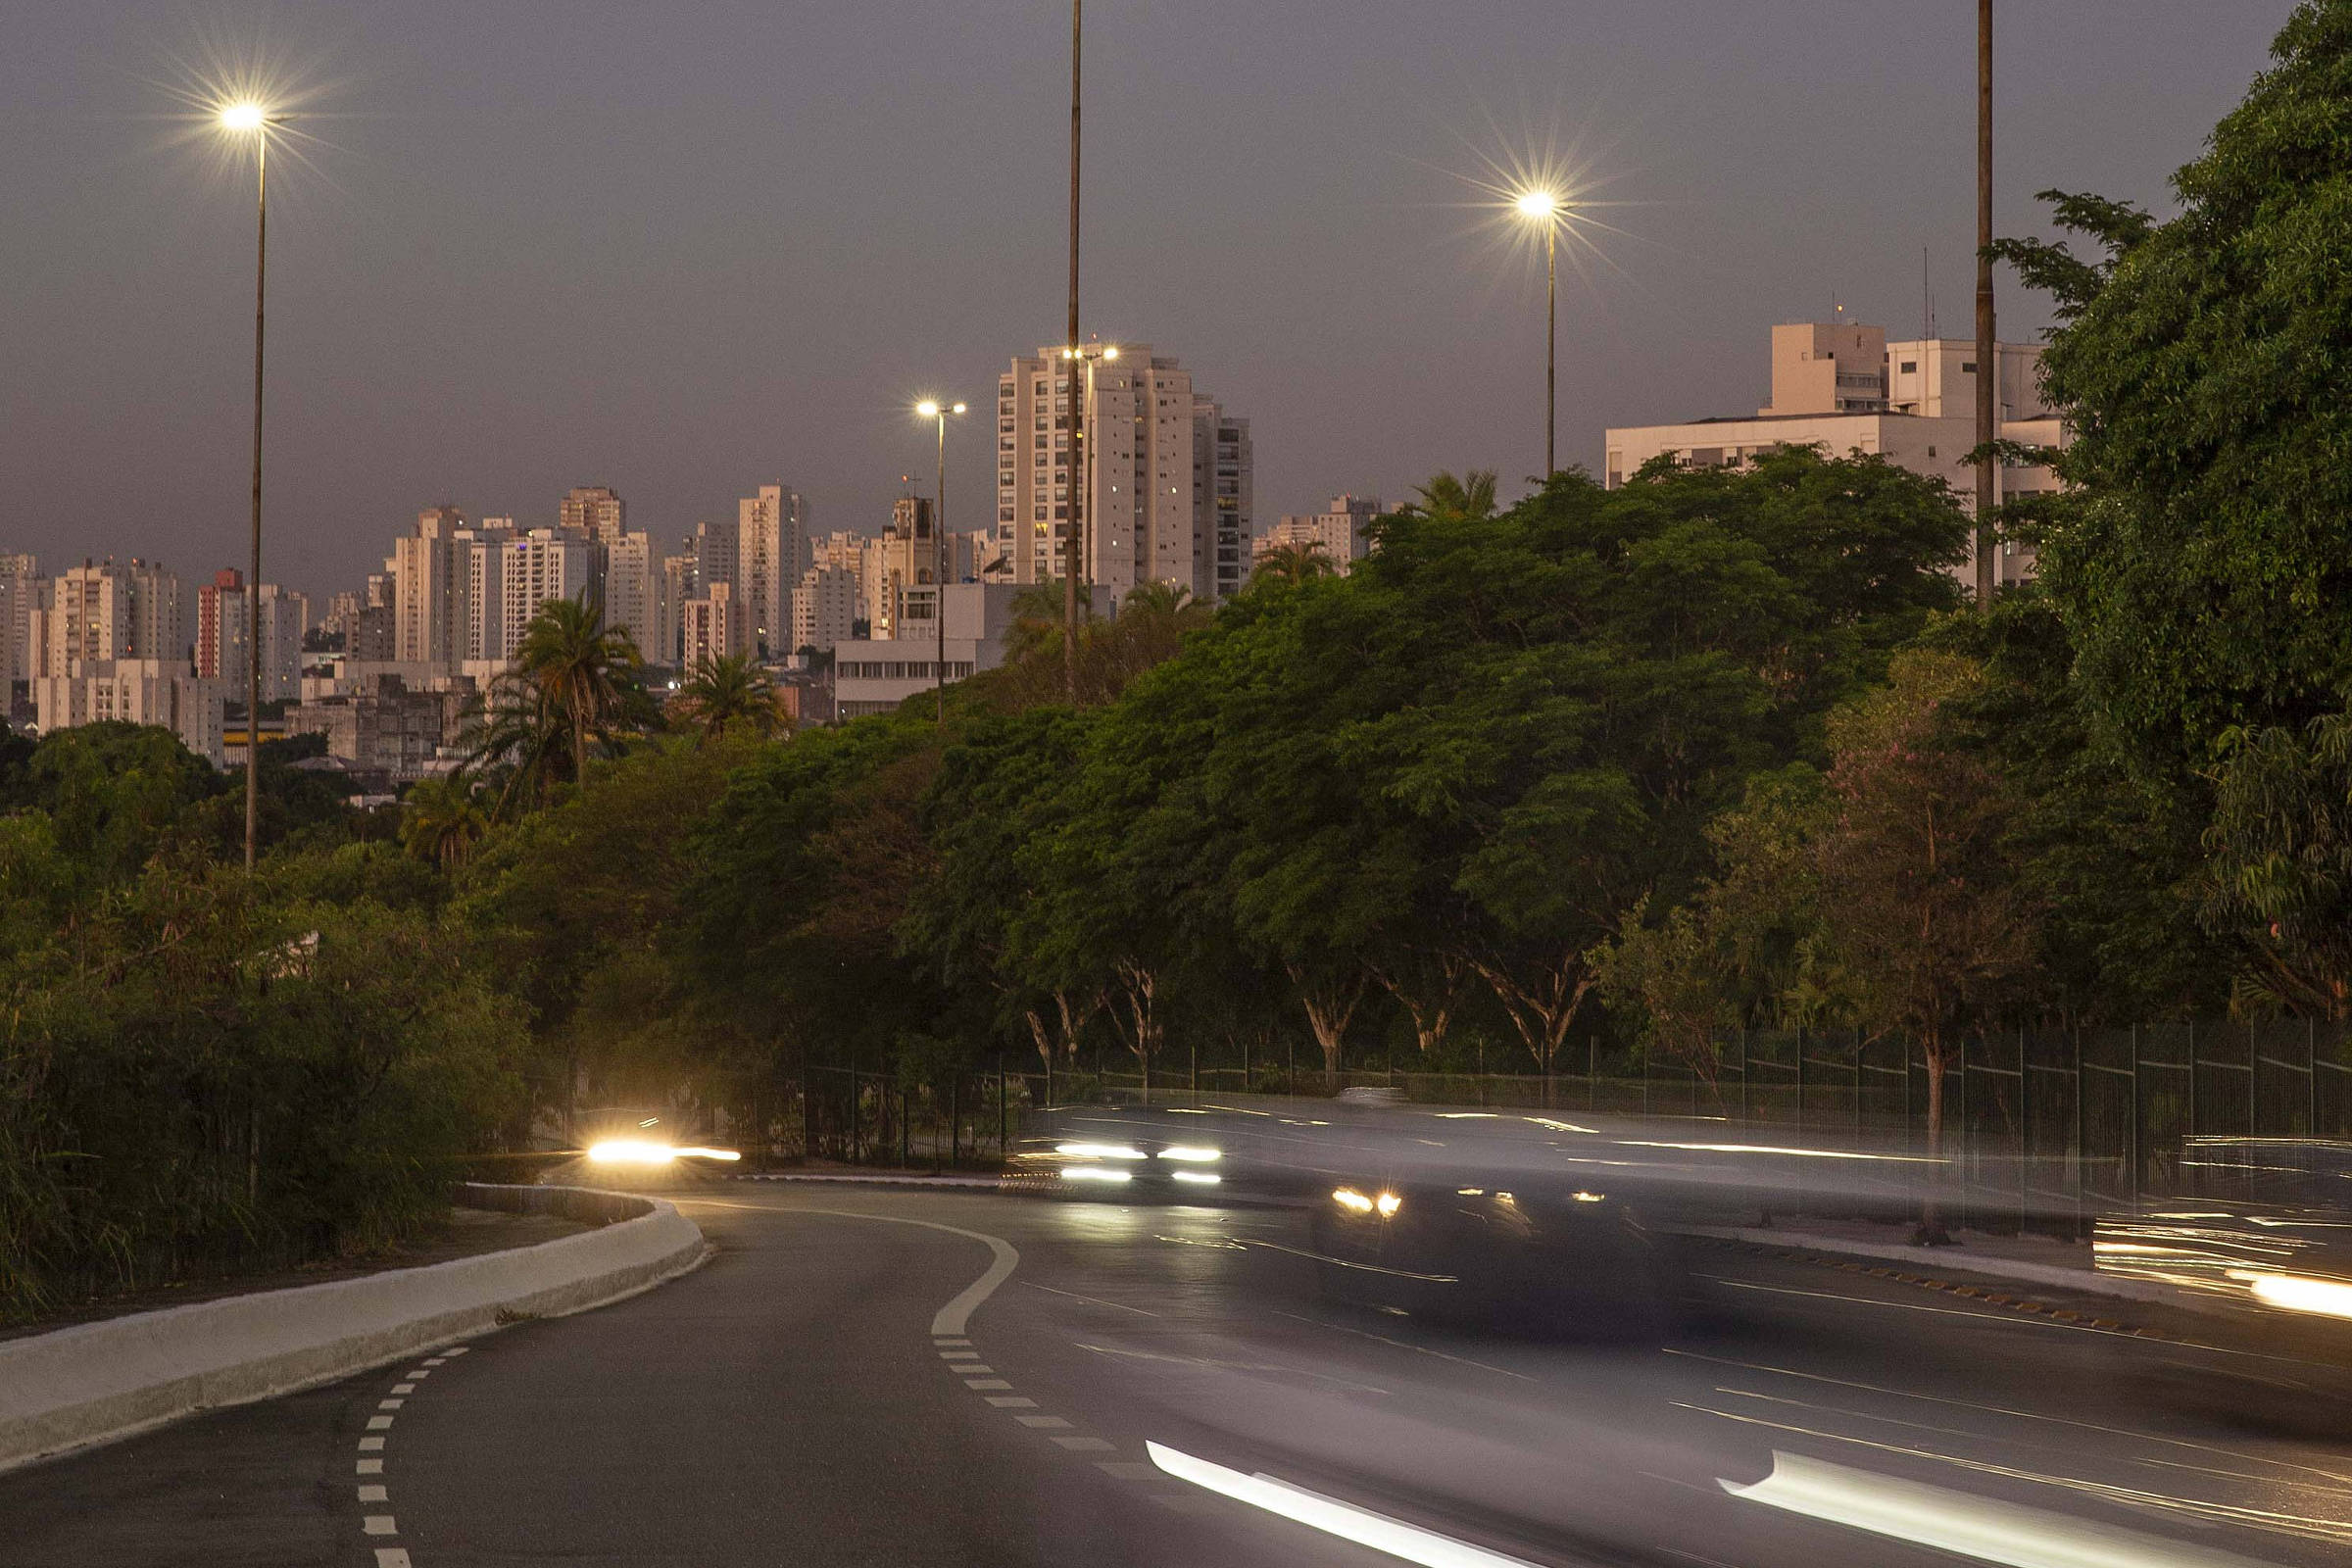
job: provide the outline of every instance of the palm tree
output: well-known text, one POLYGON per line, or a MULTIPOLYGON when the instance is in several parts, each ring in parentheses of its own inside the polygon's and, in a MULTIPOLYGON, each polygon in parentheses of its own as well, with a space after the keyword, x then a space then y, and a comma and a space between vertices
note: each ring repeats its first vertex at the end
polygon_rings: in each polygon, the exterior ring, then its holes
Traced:
POLYGON ((1251 572, 1252 580, 1262 579, 1293 586, 1336 572, 1336 566, 1319 543, 1287 543, 1271 547, 1258 557, 1251 572))
MULTIPOLYGON (((1010 607, 1012 619, 1005 638, 1007 658, 1014 662, 1050 653, 1058 660, 1061 654, 1065 597, 1059 577, 1031 584, 1015 596, 1010 607)), ((1082 614, 1087 612, 1091 601, 1087 586, 1082 584, 1078 596, 1082 614)))
POLYGON ((568 741, 574 779, 584 779, 589 740, 609 741, 631 708, 642 659, 627 631, 605 627, 601 600, 553 599, 542 604, 525 627, 509 673, 534 698, 541 712, 559 721, 568 741))
POLYGON ((489 819, 475 799, 471 786, 459 774, 421 779, 412 786, 402 804, 401 839, 409 855, 449 871, 460 865, 488 829, 489 819))
POLYGON ((722 736, 731 725, 747 725, 762 737, 771 735, 786 722, 775 681, 747 655, 728 655, 699 664, 688 677, 675 700, 674 711, 710 739, 722 736))
POLYGON ((1416 490, 1416 510, 1430 516, 1456 516, 1471 519, 1481 519, 1493 516, 1496 508, 1496 475, 1492 471, 1472 470, 1459 478, 1450 471, 1441 471, 1416 490))

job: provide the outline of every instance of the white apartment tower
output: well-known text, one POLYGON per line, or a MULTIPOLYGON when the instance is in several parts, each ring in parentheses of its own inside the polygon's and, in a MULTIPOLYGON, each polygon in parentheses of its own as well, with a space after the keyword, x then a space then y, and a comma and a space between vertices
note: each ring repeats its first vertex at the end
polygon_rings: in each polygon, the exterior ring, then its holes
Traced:
MULTIPOLYGON (((1165 581, 1211 602, 1237 589, 1246 576, 1253 466, 1246 420, 1226 418, 1216 402, 1195 391, 1192 375, 1175 358, 1155 356, 1148 343, 1090 353, 1081 363, 1080 384, 1087 470, 1080 480, 1085 535, 1084 575, 1115 599, 1144 581, 1165 581)), ((1066 545, 1072 485, 1068 364, 1060 348, 1048 345, 1032 358, 1017 358, 1000 378, 997 543, 1016 582, 1035 582, 1060 575, 1066 545)))
POLYGON ((467 529, 465 517, 454 506, 429 507, 418 514, 412 533, 395 541, 394 553, 387 565, 394 582, 394 659, 409 662, 451 662, 464 658, 470 615, 467 604, 469 561, 459 551, 459 534, 467 529))
POLYGON ((127 565, 87 562, 61 574, 51 585, 48 605, 39 616, 40 668, 32 673, 63 676, 74 673, 76 663, 122 659, 149 660, 186 664, 188 649, 181 617, 180 584, 176 576, 161 565, 135 559, 127 565))
POLYGON ((805 505, 801 497, 779 485, 761 485, 755 495, 740 500, 731 581, 739 613, 745 618, 747 646, 763 655, 786 653, 783 644, 791 625, 793 592, 808 565, 805 505))
POLYGON ((841 565, 819 563, 806 570, 794 599, 793 651, 808 649, 829 653, 836 642, 850 638, 859 606, 858 574, 841 565))
POLYGON ((504 558, 503 590, 503 645, 493 657, 512 661, 527 626, 541 606, 558 599, 584 599, 594 592, 595 548, 589 540, 566 530, 537 528, 499 547, 504 558))

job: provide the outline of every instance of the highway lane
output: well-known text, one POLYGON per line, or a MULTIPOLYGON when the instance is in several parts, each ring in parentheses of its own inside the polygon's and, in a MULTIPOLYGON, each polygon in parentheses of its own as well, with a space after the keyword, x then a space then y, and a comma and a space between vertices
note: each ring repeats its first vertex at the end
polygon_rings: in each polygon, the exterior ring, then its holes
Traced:
MULTIPOLYGON (((601 1312, 510 1328, 447 1356, 198 1421, 0 1479, 0 1563, 666 1564, 671 1563, 1392 1563, 1396 1560, 1167 1473, 1147 1444, 1214 1464, 1207 1480, 1262 1473, 1395 1522, 1526 1562, 1947 1563, 1942 1552, 1725 1491, 1772 1475, 1777 1452, 1836 1465, 1827 1488, 1783 1495, 1818 1508, 1893 1495, 1898 1528, 1952 1512, 1956 1529, 2097 1527, 2154 1563, 2190 1550, 2285 1565, 2340 1561, 2352 1538, 2352 1447, 2339 1436, 2352 1383, 2341 1367, 2266 1354, 2254 1340, 2206 1350, 2066 1325, 1989 1304, 1726 1247, 1700 1256, 1720 1307, 1662 1347, 1557 1344, 1472 1335, 1320 1299, 1293 1213, 741 1183, 683 1203, 721 1249, 702 1271, 601 1312), (959 1297, 970 1308, 962 1324, 936 1320, 959 1297)), ((2209 1324, 2158 1325, 2211 1340, 2209 1324)))

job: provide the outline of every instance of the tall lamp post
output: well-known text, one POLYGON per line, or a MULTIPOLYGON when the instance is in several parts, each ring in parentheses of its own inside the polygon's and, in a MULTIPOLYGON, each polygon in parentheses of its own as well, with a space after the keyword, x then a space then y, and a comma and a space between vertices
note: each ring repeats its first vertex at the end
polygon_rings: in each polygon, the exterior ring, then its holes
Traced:
POLYGON ((1556 424, 1555 374, 1556 367, 1556 241, 1559 224, 1568 206, 1555 192, 1533 188, 1517 195, 1513 205, 1520 217, 1543 226, 1546 256, 1546 396, 1544 475, 1546 483, 1557 468, 1555 456, 1556 424))
POLYGON ((246 585, 248 683, 246 737, 245 865, 250 872, 257 863, 259 788, 260 596, 263 476, 263 410, 267 240, 267 153, 270 128, 285 122, 286 116, 271 116, 264 106, 243 102, 222 108, 217 121, 224 131, 253 137, 257 156, 257 266, 250 571, 246 585))
POLYGON ((1077 653, 1078 575, 1083 558, 1081 549, 1082 502, 1076 476, 1082 466, 1083 415, 1078 362, 1080 316, 1081 81, 1083 0, 1072 0, 1069 172, 1068 289, 1065 356, 1070 373, 1070 466, 1072 471, 1065 558, 1064 630, 1065 696, 1074 709, 1078 703, 1077 653))
POLYGON ((935 722, 944 729, 944 673, 946 661, 945 601, 949 556, 945 523, 945 422, 949 415, 962 416, 967 408, 961 401, 949 406, 927 399, 916 406, 918 416, 935 420, 938 438, 934 526, 935 554, 933 615, 936 635, 935 681, 935 722))
POLYGON ((1993 444, 1997 436, 1998 362, 1992 262, 1989 249, 1992 243, 1992 0, 1979 0, 1979 61, 1976 321, 1976 434, 1979 453, 1976 477, 1976 588, 1980 612, 1988 612, 1999 584, 1993 514, 1998 502, 1993 444))

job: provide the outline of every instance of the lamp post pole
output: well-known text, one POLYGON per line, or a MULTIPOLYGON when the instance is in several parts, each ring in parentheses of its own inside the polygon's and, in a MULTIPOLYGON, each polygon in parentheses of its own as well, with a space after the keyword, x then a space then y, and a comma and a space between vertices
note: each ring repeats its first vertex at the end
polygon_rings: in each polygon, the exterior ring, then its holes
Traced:
POLYGON ((1068 513, 1064 573, 1064 650, 1066 697, 1074 708, 1078 701, 1077 644, 1078 579, 1082 564, 1083 492, 1082 484, 1083 417, 1079 349, 1080 314, 1080 232, 1081 60, 1083 0, 1072 0, 1067 331, 1065 338, 1069 392, 1068 513))
POLYGON ((263 436, 267 255, 267 154, 270 129, 285 122, 287 116, 272 116, 260 104, 238 103, 221 107, 217 118, 220 128, 230 133, 254 135, 257 155, 257 260, 254 372, 254 405, 249 574, 245 585, 247 663, 246 768, 244 859, 248 872, 255 868, 258 857, 260 638, 259 622, 263 489, 263 436))
POLYGON ((258 856, 260 637, 259 619, 263 491, 263 438, 267 225, 267 126, 257 137, 257 271, 254 374, 254 416, 251 506, 250 571, 246 584, 248 683, 244 856, 247 871, 255 869, 258 856))
POLYGON ((1555 455, 1556 423, 1555 386, 1556 382, 1556 246, 1557 222, 1546 223, 1546 241, 1547 308, 1545 453, 1544 475, 1546 484, 1557 469, 1555 455))
POLYGON ((1996 339, 1992 262, 1988 251, 1992 243, 1992 0, 1979 0, 1979 44, 1976 337, 1977 341, 1976 415, 1978 457, 1976 479, 1976 588, 1980 612, 1989 612, 1999 578, 1992 516, 1996 502, 1996 473, 1992 445, 1997 436, 1998 348, 1996 339))
POLYGON ((934 595, 933 615, 935 627, 935 722, 944 730, 944 685, 946 659, 945 600, 950 555, 947 543, 945 500, 945 431, 948 415, 962 416, 968 407, 960 402, 950 405, 932 399, 917 404, 917 416, 935 420, 937 432, 937 463, 934 518, 934 595))

